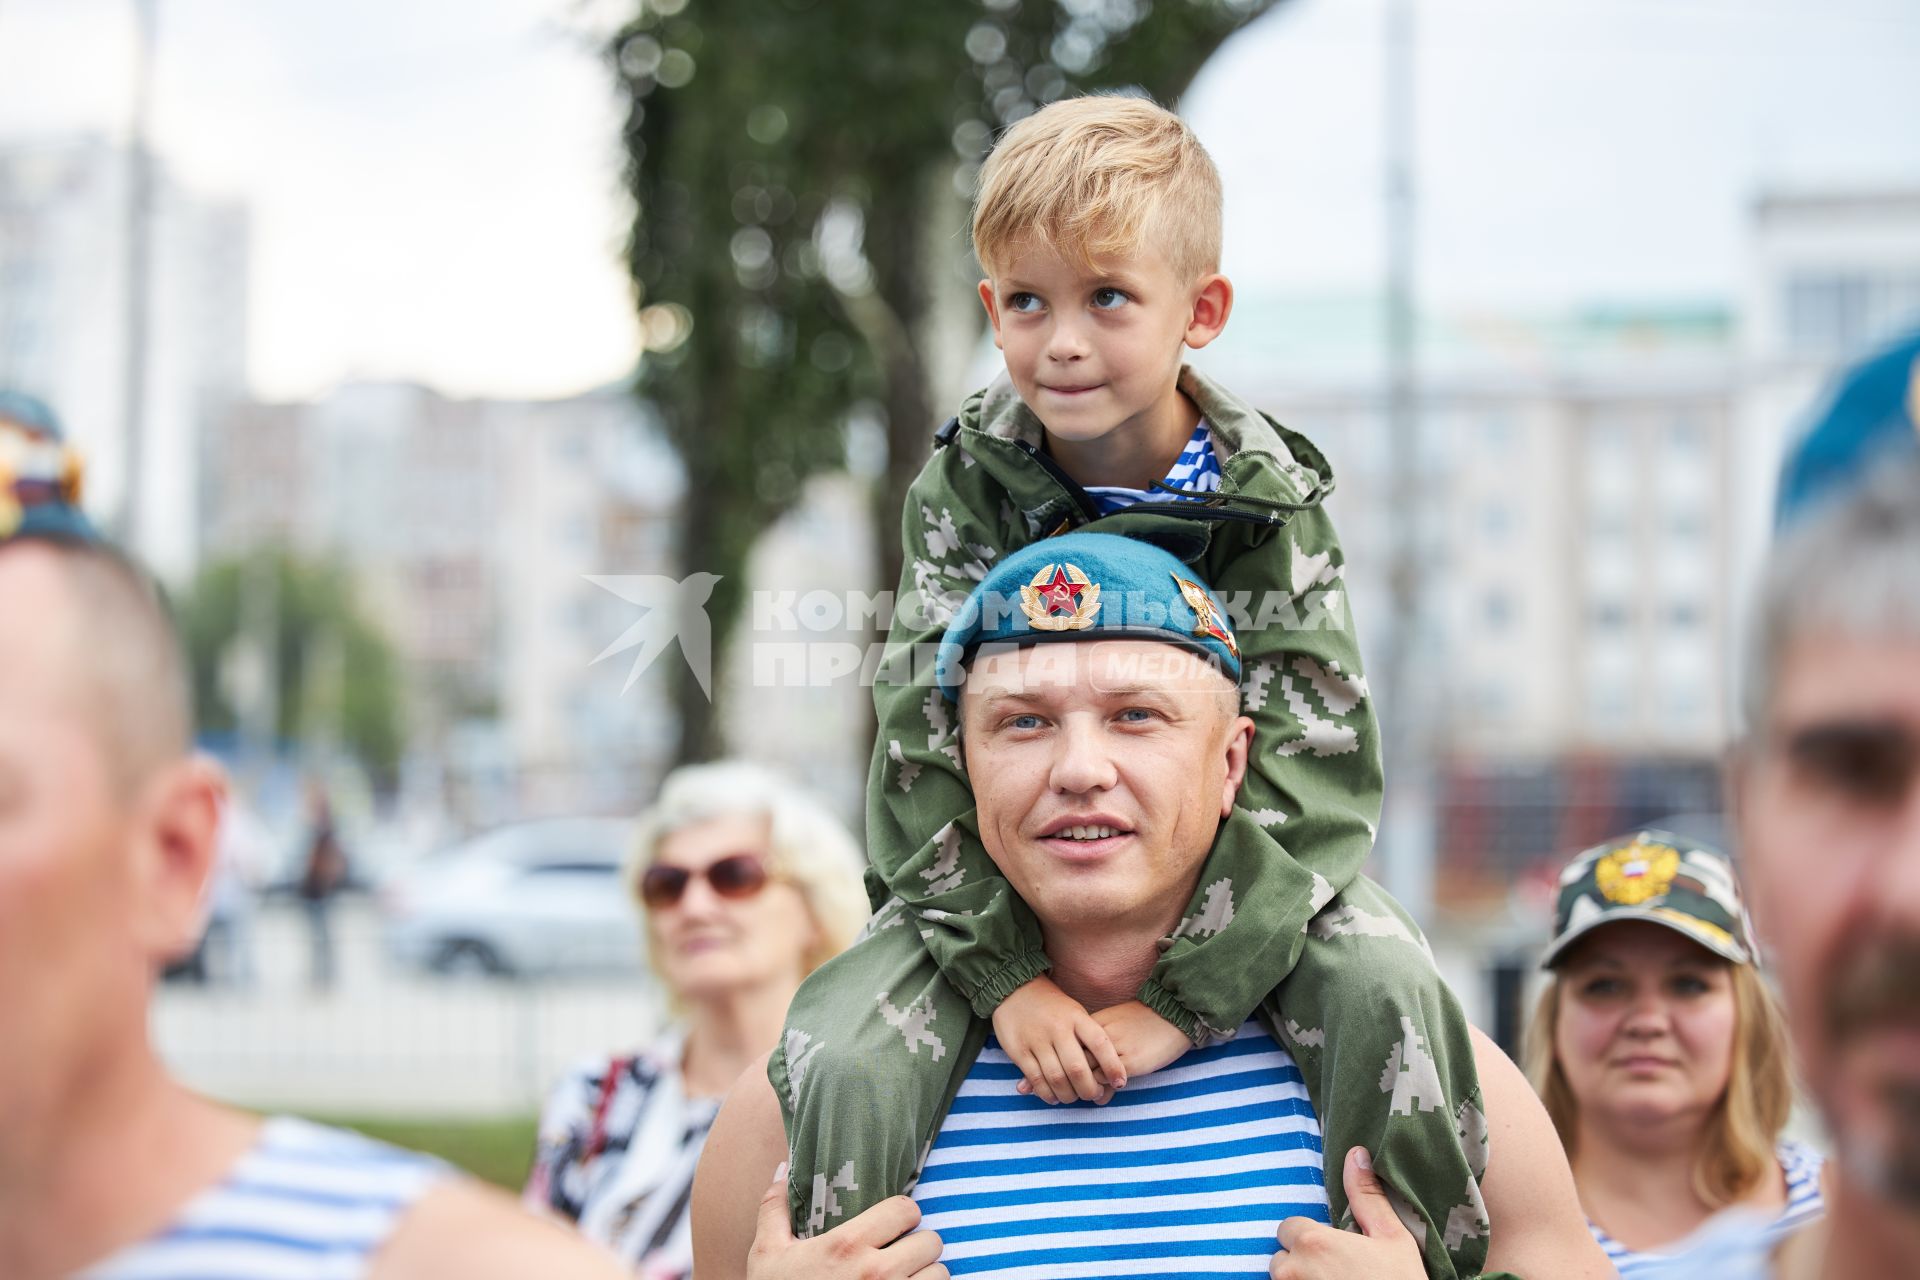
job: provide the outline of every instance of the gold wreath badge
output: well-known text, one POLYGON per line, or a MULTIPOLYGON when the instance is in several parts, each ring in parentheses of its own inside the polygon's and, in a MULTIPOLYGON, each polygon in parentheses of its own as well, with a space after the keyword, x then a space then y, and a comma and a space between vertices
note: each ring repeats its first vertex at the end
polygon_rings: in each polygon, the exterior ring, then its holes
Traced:
POLYGON ((1080 630, 1090 628, 1099 609, 1100 586, 1091 582, 1085 571, 1065 561, 1043 566, 1021 590, 1021 602, 1023 611, 1035 629, 1047 631, 1080 630))
POLYGON ((1596 868, 1596 885, 1608 901, 1625 905, 1636 905, 1667 893, 1679 869, 1680 854, 1671 847, 1636 839, 1633 843, 1603 856, 1596 868))

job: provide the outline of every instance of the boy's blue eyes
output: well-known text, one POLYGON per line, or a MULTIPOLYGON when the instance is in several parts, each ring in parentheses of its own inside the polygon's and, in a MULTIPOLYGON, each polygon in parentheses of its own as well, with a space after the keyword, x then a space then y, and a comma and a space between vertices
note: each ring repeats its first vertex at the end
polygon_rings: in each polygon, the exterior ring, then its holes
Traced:
MULTIPOLYGON (((1089 298, 1093 307, 1100 310, 1115 310, 1131 299, 1124 291, 1114 287, 1103 287, 1093 291, 1089 298)), ((1025 313, 1039 310, 1045 305, 1038 296, 1029 292, 1015 292, 1007 296, 1006 306, 1011 311, 1025 313)))

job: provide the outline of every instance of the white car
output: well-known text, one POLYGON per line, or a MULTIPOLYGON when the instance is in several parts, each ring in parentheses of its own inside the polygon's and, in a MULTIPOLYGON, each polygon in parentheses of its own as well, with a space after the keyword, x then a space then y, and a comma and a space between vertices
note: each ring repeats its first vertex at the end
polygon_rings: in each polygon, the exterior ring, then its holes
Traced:
POLYGON ((580 818, 531 821, 500 828, 418 862, 387 880, 380 893, 387 953, 401 964, 442 973, 502 976, 637 972, 644 967, 643 937, 636 907, 620 884, 619 870, 631 836, 631 824, 625 820, 580 818))

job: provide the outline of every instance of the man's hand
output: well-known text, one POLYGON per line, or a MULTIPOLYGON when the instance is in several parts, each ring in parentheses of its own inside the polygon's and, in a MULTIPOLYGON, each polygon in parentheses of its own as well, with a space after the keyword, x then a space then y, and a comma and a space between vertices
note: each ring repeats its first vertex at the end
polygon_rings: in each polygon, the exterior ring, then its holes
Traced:
POLYGON ((1168 1066, 1193 1047, 1193 1042, 1173 1024, 1142 1002, 1134 1000, 1102 1010, 1092 1016, 1110 1038, 1118 1053, 1127 1077, 1143 1076, 1168 1066))
POLYGON ((1289 1218, 1279 1225, 1277 1238, 1286 1251, 1276 1254, 1269 1268, 1271 1280, 1424 1280, 1425 1271, 1420 1249, 1389 1203, 1383 1187, 1371 1167, 1369 1152, 1360 1146, 1349 1150, 1343 1169, 1343 1180, 1358 1232, 1344 1231, 1304 1217, 1289 1218))
POLYGON ((852 1276, 864 1280, 949 1280, 949 1270, 938 1261, 943 1244, 931 1231, 910 1231, 921 1220, 918 1206, 905 1195, 887 1199, 816 1238, 798 1241, 789 1227, 785 1165, 781 1166, 761 1201, 755 1237, 748 1258, 748 1280, 839 1280, 852 1276))
POLYGON ((1017 988, 995 1010, 992 1017, 995 1036, 1024 1077, 1016 1087, 1018 1092, 1034 1094, 1050 1104, 1082 1100, 1105 1104, 1126 1081, 1126 1068, 1107 1031, 1078 1002, 1066 994, 1050 979, 1042 975, 1017 988))

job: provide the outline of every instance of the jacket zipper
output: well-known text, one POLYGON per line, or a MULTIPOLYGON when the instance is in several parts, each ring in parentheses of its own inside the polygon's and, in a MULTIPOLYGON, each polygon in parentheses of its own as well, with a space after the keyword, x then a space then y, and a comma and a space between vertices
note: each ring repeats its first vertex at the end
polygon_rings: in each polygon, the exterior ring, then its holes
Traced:
POLYGON ((1100 518, 1101 513, 1083 487, 1063 470, 1053 459, 1027 441, 1019 439, 1016 444, 1039 464, 1043 470, 1063 488, 1078 507, 1085 523, 1100 518))

